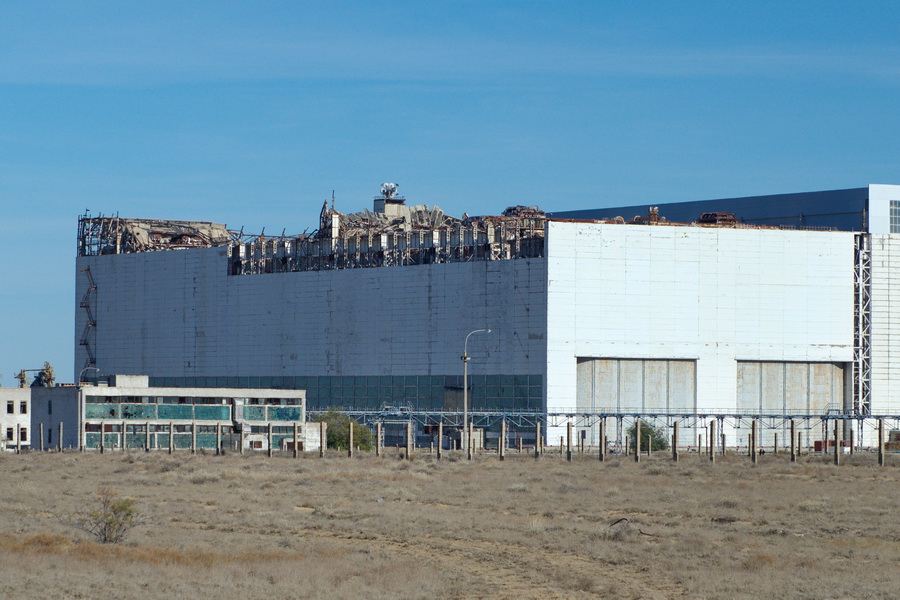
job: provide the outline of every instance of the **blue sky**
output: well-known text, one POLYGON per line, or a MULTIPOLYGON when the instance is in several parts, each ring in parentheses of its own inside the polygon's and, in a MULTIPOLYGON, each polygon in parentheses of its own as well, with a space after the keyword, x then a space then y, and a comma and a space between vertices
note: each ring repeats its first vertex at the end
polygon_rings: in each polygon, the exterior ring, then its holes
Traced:
POLYGON ((383 181, 395 181, 411 203, 436 204, 451 214, 495 214, 516 203, 556 210, 853 187, 874 183, 900 183, 900 5, 894 2, 371 2, 46 2, 7 0, 0 4, 0 205, 3 209, 0 272, 0 385, 14 385, 13 372, 51 362, 62 381, 73 381, 75 243, 77 216, 85 210, 123 216, 208 220, 251 231, 296 233, 315 227, 320 206, 335 191, 337 209, 350 212, 368 207, 383 181))

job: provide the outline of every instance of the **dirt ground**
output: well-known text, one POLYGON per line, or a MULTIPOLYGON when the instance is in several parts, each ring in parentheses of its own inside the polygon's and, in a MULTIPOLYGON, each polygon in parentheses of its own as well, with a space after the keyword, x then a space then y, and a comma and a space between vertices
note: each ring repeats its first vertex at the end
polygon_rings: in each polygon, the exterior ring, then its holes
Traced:
POLYGON ((900 456, 890 455, 887 467, 877 467, 872 456, 854 456, 837 468, 827 458, 811 456, 791 465, 783 455, 767 455, 754 467, 746 457, 730 456, 711 464, 694 453, 676 464, 661 454, 640 463, 617 457, 602 463, 586 455, 568 463, 555 456, 538 460, 514 453, 501 463, 495 456, 479 456, 473 463, 454 455, 439 462, 426 453, 405 461, 396 453, 355 457, 223 456, 134 452, 126 454, 29 454, 0 456, 0 598, 420 598, 816 598, 897 598, 900 592, 900 456), (100 545, 73 525, 77 512, 93 505, 101 484, 137 501, 145 521, 120 545, 100 545))

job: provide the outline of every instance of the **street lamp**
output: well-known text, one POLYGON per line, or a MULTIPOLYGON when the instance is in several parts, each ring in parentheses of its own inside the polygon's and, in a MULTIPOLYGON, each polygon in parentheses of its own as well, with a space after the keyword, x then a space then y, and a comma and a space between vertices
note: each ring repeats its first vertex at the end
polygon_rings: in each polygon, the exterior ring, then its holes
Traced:
POLYGON ((82 383, 82 377, 86 371, 91 370, 98 371, 99 373, 100 369, 96 367, 84 367, 79 374, 77 382, 80 387, 80 383, 82 383))
POLYGON ((467 381, 468 373, 468 362, 470 358, 467 352, 467 346, 470 335, 482 332, 487 333, 491 333, 491 328, 474 330, 467 334, 464 345, 464 352, 461 358, 464 364, 463 379, 463 409, 464 413, 463 426, 463 436, 467 449, 467 459, 472 460, 472 446, 470 436, 470 431, 468 417, 468 385, 467 381))

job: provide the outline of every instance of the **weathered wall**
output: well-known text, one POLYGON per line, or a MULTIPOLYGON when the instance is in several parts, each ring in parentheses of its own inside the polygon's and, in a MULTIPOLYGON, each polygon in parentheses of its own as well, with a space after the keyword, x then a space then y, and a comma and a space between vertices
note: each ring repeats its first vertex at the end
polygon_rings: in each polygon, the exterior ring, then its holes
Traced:
POLYGON ((872 301, 871 321, 872 375, 872 400, 871 411, 875 414, 900 414, 900 236, 872 235, 872 281, 871 285, 872 301))
MULTIPOLYGON (((78 258, 76 299, 80 301, 88 285, 81 268, 89 265, 97 288, 94 298, 97 365, 103 373, 139 373, 162 377, 200 377, 256 375, 287 376, 429 376, 462 375, 462 344, 468 331, 489 326, 495 332, 471 337, 469 346, 472 374, 521 374, 541 377, 544 373, 546 268, 544 259, 534 259, 239 276, 226 276, 227 260, 224 247, 78 258)), ((86 353, 78 342, 87 317, 84 309, 76 308, 76 373, 85 365, 86 353)))
POLYGON ((576 357, 697 360, 697 407, 702 410, 736 411, 737 405, 737 360, 762 361, 851 362, 853 353, 853 233, 607 225, 551 222, 548 233, 548 363, 547 384, 550 409, 565 410, 576 406, 576 357))

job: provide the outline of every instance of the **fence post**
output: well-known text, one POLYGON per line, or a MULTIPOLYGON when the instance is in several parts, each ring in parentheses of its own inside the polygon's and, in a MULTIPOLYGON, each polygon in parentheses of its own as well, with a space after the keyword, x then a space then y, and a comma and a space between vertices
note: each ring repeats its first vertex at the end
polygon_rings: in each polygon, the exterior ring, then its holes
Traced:
POLYGON ((127 451, 127 424, 124 420, 122 423, 122 450, 123 452, 127 451))
POLYGON ((150 424, 148 420, 145 424, 145 441, 144 446, 145 452, 149 452, 150 448, 150 424))
POLYGON ((634 455, 636 464, 640 462, 641 431, 641 422, 638 418, 635 422, 635 450, 634 455))
POLYGON ((540 421, 536 421, 535 429, 536 431, 534 454, 535 459, 539 458, 541 454, 541 425, 540 421))
POLYGON ((353 435, 353 421, 354 420, 350 419, 348 425, 348 457, 352 458, 353 454, 353 446, 354 442, 353 435))
POLYGON ((64 423, 60 422, 58 427, 59 429, 58 442, 57 444, 58 448, 58 452, 62 452, 63 448, 63 424, 64 423))
POLYGON ((838 427, 842 425, 842 421, 839 419, 834 419, 834 454, 833 461, 835 465, 840 465, 841 438, 841 433, 838 427))
MULTIPOLYGON (((101 422, 100 427, 100 453, 102 454, 104 453, 105 445, 104 423, 101 422)), ((18 427, 17 425, 17 440, 18 438, 18 427)), ((17 448, 17 454, 18 452, 18 446, 17 448)))
POLYGON ((271 420, 267 424, 267 456, 272 458, 273 454, 273 426, 271 420))
POLYGON ((506 433, 506 421, 504 417, 501 422, 501 428, 499 445, 498 452, 499 460, 505 460, 506 433))
POLYGON ((376 424, 376 430, 375 451, 376 457, 380 457, 381 455, 383 432, 383 424, 380 420, 376 424))
POLYGON ((790 443, 790 460, 793 464, 797 459, 797 447, 796 426, 795 422, 792 418, 790 421, 790 434, 791 438, 790 443))
POLYGON ((191 454, 196 454, 197 434, 197 428, 196 421, 192 420, 191 427, 191 454))
POLYGON ((320 445, 319 454, 320 458, 324 458, 326 454, 327 442, 327 423, 323 421, 319 422, 320 436, 320 445))
POLYGON ((299 445, 299 424, 295 421, 293 424, 293 458, 297 458, 299 454, 298 443, 299 445))
POLYGON ((679 424, 676 420, 673 425, 672 444, 672 452, 673 462, 679 462, 678 445, 678 434, 679 424))
POLYGON ((216 427, 216 448, 215 455, 221 455, 222 451, 222 424, 218 423, 216 427))
MULTIPOLYGON (((172 454, 174 449, 174 424, 171 420, 169 423, 169 454, 172 454)), ((102 434, 101 439, 102 441, 102 434)))
POLYGON ((599 461, 605 461, 607 448, 606 447, 606 417, 600 419, 599 438, 599 443, 600 447, 599 452, 599 461))
POLYGON ((883 419, 878 419, 878 466, 885 466, 885 458, 884 435, 884 424, 883 419))
POLYGON ((406 460, 410 460, 415 446, 413 434, 413 425, 411 420, 407 422, 406 429, 406 460))
POLYGON ((38 445, 39 451, 43 452, 44 448, 43 443, 43 432, 44 430, 43 423, 39 423, 39 432, 38 439, 39 437, 38 445))
POLYGON ((714 419, 710 421, 709 429, 710 427, 709 440, 709 459, 711 463, 715 463, 715 452, 716 430, 716 423, 714 419))
POLYGON ((750 450, 752 463, 756 464, 758 459, 757 442, 758 438, 757 434, 758 426, 757 418, 752 420, 750 450))
POLYGON ((566 460, 570 462, 572 461, 572 441, 573 425, 571 421, 568 421, 567 424, 566 447, 566 460))

